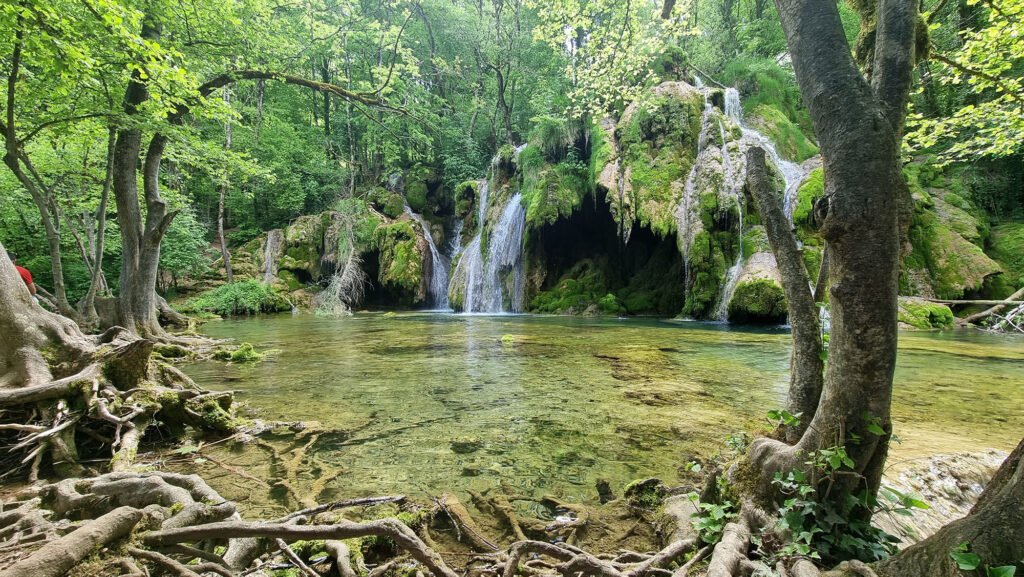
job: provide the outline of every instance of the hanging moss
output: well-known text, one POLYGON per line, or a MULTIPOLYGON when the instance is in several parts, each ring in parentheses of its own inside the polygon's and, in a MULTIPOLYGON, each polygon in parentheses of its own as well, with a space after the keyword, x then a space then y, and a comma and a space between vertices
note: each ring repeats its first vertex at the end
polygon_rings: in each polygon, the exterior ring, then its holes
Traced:
POLYGON ((567 218, 578 207, 591 187, 586 167, 572 156, 555 165, 546 165, 536 147, 529 145, 520 154, 520 166, 522 173, 522 184, 520 190, 526 209, 526 223, 528 231, 536 230, 543 226, 552 224, 560 218, 567 218))
POLYGON ((465 181, 458 185, 455 192, 455 216, 461 220, 472 213, 477 201, 478 185, 477 181, 465 181))

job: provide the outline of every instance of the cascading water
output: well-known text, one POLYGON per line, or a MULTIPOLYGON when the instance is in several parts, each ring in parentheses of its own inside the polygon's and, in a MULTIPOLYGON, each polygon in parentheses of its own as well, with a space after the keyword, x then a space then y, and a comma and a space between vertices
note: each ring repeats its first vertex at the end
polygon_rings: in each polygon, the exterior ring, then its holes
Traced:
POLYGON ((504 295, 508 294, 509 312, 521 312, 525 283, 525 276, 522 250, 525 225, 525 212, 519 192, 512 196, 503 207, 498 222, 492 227, 486 243, 486 259, 483 250, 483 234, 487 211, 489 184, 486 180, 479 183, 480 198, 477 216, 478 232, 468 245, 458 253, 460 257, 452 278, 450 290, 455 291, 462 288, 463 302, 462 311, 469 313, 497 313, 506 312, 504 295))
POLYGON ((439 309, 449 309, 448 294, 448 281, 450 261, 438 250, 429 227, 420 215, 413 212, 406 202, 403 211, 418 223, 429 246, 432 260, 430 277, 428 281, 428 291, 429 301, 432 306, 439 309))
POLYGON ((523 238, 525 227, 525 211, 520 194, 516 193, 507 203, 496 228, 491 235, 488 245, 487 274, 484 284, 485 288, 484 303, 486 312, 503 312, 502 274, 508 275, 511 312, 521 312, 523 295, 525 287, 525 278, 522 254, 523 238))
POLYGON ((278 272, 277 265, 283 242, 283 232, 280 228, 269 231, 266 242, 264 257, 264 278, 263 282, 268 285, 272 283, 278 272))
POLYGON ((717 313, 717 320, 726 321, 728 317, 728 304, 743 268, 743 250, 742 246, 743 230, 743 200, 741 188, 736 181, 736 171, 727 145, 724 124, 719 120, 719 125, 722 144, 722 159, 724 174, 724 185, 729 187, 733 197, 736 199, 739 218, 738 228, 740 240, 735 263, 726 273, 726 281, 724 285, 717 313))
POLYGON ((784 194, 784 211, 787 217, 791 219, 794 206, 800 184, 806 175, 799 164, 781 158, 773 142, 767 137, 756 130, 744 125, 742 117, 742 109, 738 91, 734 88, 726 88, 725 93, 725 114, 734 120, 741 129, 748 146, 757 145, 764 149, 769 160, 779 171, 782 175, 785 183, 784 194))

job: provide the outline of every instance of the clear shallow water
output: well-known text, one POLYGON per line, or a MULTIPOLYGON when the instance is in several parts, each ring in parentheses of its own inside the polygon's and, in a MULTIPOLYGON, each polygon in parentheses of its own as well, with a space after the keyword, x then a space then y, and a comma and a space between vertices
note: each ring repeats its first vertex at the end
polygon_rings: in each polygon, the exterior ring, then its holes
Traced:
MULTIPOLYGON (((483 490, 505 480, 527 495, 553 494, 576 498, 594 498, 597 478, 608 478, 616 491, 630 480, 651 476, 675 481, 678 467, 695 456, 706 456, 721 449, 727 433, 756 428, 767 410, 783 405, 788 378, 790 336, 783 330, 749 331, 716 324, 640 319, 617 320, 565 317, 366 313, 339 319, 287 315, 234 319, 204 325, 204 334, 281 350, 263 362, 244 366, 205 361, 183 367, 201 386, 235 390, 266 420, 311 420, 348 431, 348 439, 325 440, 314 447, 312 468, 340 468, 341 474, 325 485, 329 493, 345 495, 483 490)), ((894 460, 951 451, 1013 448, 1024 430, 1024 339, 962 331, 942 333, 902 333, 894 399, 895 432, 904 442, 893 449, 894 460)))

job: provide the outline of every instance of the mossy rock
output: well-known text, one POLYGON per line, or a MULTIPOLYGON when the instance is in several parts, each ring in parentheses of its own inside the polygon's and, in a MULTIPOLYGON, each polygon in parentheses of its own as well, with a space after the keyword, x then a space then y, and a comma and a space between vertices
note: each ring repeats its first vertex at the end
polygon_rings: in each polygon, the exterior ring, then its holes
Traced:
POLYGON ((818 153, 818 147, 807 138, 800 127, 790 121, 782 111, 775 107, 764 104, 756 107, 747 117, 748 123, 770 138, 775 145, 777 151, 782 158, 799 163, 812 157, 818 153))
POLYGON ((478 194, 478 183, 475 181, 466 181, 461 183, 456 187, 455 194, 455 216, 459 219, 463 219, 472 214, 476 206, 478 194))
POLYGON ((423 282, 423 260, 416 243, 416 235, 410 222, 404 221, 378 227, 373 234, 374 243, 380 254, 378 279, 382 285, 395 288, 413 294, 419 293, 423 282))
POLYGON ((784 322, 788 312, 787 305, 782 288, 771 279, 758 278, 738 283, 734 290, 727 308, 729 322, 742 323, 778 324, 784 322))
POLYGON ((953 327, 954 316, 950 308, 943 304, 935 303, 913 297, 899 297, 898 321, 906 326, 918 329, 944 329, 953 327))
POLYGON ((666 237, 675 232, 676 226, 673 210, 679 193, 695 160, 701 126, 703 98, 693 87, 681 82, 666 82, 649 91, 626 109, 616 128, 621 154, 630 210, 615 215, 619 224, 631 226, 634 220, 647 227, 660 236, 666 237))
POLYGON ((531 300, 529 308, 533 312, 551 314, 581 314, 589 309, 607 315, 617 315, 625 313, 625 308, 620 300, 607 290, 606 271, 607 263, 586 259, 577 264, 559 280, 557 284, 549 289, 541 291, 531 300))
POLYGON ((936 212, 925 210, 916 214, 910 230, 910 239, 914 249, 910 256, 906 259, 905 268, 912 269, 924 264, 930 274, 932 287, 936 296, 947 299, 957 299, 963 297, 966 292, 981 290, 986 277, 1002 272, 1002 267, 986 255, 980 247, 966 239, 936 212))
POLYGON ((227 359, 234 363, 251 362, 255 362, 263 359, 263 355, 256 352, 252 344, 248 343, 242 343, 237 349, 230 353, 227 359))
POLYGON ((999 263, 1008 274, 1008 283, 1018 288, 1024 286, 1024 222, 1002 224, 992 228, 988 241, 989 245, 987 252, 995 261, 999 263))
POLYGON ((427 182, 420 180, 409 182, 406 183, 403 190, 405 195, 405 199, 411 209, 418 213, 423 212, 427 204, 427 195, 428 191, 427 182))

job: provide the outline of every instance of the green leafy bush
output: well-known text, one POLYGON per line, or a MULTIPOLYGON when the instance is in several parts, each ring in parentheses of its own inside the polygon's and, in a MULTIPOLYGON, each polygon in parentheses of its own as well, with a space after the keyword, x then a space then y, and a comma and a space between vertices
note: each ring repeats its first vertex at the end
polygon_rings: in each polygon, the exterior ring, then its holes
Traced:
POLYGON ((289 305, 276 292, 273 288, 256 280, 252 279, 223 285, 189 300, 184 308, 188 312, 206 312, 221 315, 229 315, 252 314, 289 310, 289 305))

